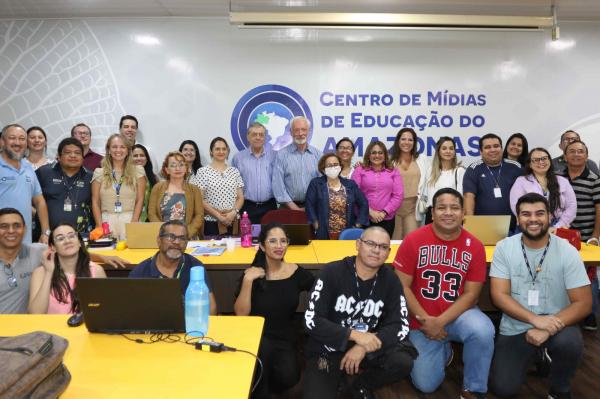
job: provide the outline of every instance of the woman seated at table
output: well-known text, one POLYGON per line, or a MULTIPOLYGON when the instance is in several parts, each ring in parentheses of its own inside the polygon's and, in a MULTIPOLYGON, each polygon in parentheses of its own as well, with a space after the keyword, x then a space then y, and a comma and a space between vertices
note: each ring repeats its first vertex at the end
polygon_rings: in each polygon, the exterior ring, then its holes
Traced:
POLYGON ((90 256, 86 249, 81 235, 70 224, 59 224, 51 233, 49 240, 49 248, 45 251, 42 261, 42 265, 33 271, 30 282, 29 313, 38 313, 61 314, 75 313, 80 311, 75 289, 75 277, 82 277, 107 278, 104 269, 96 263, 90 261, 90 256))
POLYGON ((234 306, 235 314, 245 316, 251 315, 264 317, 265 321, 259 356, 263 363, 264 370, 262 378, 252 398, 269 398, 269 394, 282 392, 294 386, 299 381, 299 372, 296 345, 296 324, 293 319, 299 302, 299 294, 303 291, 307 291, 312 287, 314 276, 308 271, 292 263, 285 262, 284 258, 289 244, 289 239, 282 225, 276 222, 263 226, 259 238, 259 247, 251 267, 245 270, 238 288, 238 294, 234 306))
POLYGON ((177 151, 172 151, 167 154, 161 168, 161 176, 167 179, 156 184, 152 190, 149 203, 148 213, 149 221, 154 222, 164 222, 172 220, 184 220, 187 227, 188 236, 192 239, 202 235, 204 211, 201 191, 195 186, 188 182, 190 171, 183 155, 177 151))
POLYGON ((242 207, 244 202, 243 190, 244 184, 238 168, 228 166, 227 161, 229 153, 229 147, 225 139, 217 137, 210 142, 210 155, 212 159, 210 164, 199 169, 196 176, 196 183, 199 187, 203 196, 205 215, 204 236, 210 236, 228 234, 237 234, 239 211, 242 207))
POLYGON ((352 180, 340 177, 340 173, 342 169, 340 157, 336 154, 330 153, 322 156, 318 164, 318 169, 323 176, 312 179, 308 187, 306 197, 306 210, 308 221, 314 227, 316 239, 338 239, 340 232, 348 227, 361 227, 368 224, 369 205, 366 198, 356 183, 352 180))
POLYGON ((512 211, 516 216, 516 204, 519 198, 526 193, 534 192, 543 195, 548 201, 550 205, 551 220, 550 225, 553 232, 555 228, 569 228, 576 215, 577 209, 577 200, 573 189, 568 180, 564 177, 555 175, 552 165, 552 159, 548 151, 543 148, 534 148, 529 154, 523 170, 524 175, 517 178, 510 191, 510 202, 512 211))
POLYGON ((370 226, 379 226, 385 229, 391 237, 393 233, 395 225, 395 214, 402 204, 403 198, 403 180, 398 170, 392 166, 384 143, 377 141, 373 141, 366 147, 363 164, 356 167, 352 175, 352 178, 367 198, 369 206, 369 217, 371 222, 370 226))
POLYGON ((119 134, 112 134, 106 142, 106 155, 102 161, 102 167, 95 169, 92 180, 92 210, 96 226, 102 226, 102 222, 107 222, 112 233, 117 239, 122 240, 126 238, 125 223, 138 222, 142 211, 146 181, 144 169, 140 166, 133 163, 131 153, 131 147, 127 139, 119 134))
POLYGON ((133 146, 132 156, 134 164, 143 167, 145 172, 146 182, 144 197, 144 201, 142 210, 139 221, 145 223, 148 219, 148 205, 151 191, 158 180, 157 176, 153 173, 153 164, 146 147, 138 143, 133 146))

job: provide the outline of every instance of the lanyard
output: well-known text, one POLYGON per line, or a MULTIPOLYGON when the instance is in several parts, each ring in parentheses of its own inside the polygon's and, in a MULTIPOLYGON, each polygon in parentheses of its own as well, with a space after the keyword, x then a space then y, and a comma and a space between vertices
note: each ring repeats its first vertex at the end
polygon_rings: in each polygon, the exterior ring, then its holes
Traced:
MULTIPOLYGON (((185 257, 183 254, 182 259, 182 260, 178 268, 178 270, 177 274, 173 276, 173 278, 180 279, 181 273, 185 266, 185 257)), ((158 267, 156 263, 157 259, 157 255, 155 255, 153 261, 158 271, 158 267)), ((161 273, 159 269, 160 276, 161 274, 161 278, 168 278, 161 273)))
POLYGON ((535 285, 535 281, 538 275, 542 270, 542 265, 545 259, 550 243, 551 238, 549 235, 548 243, 547 243, 539 263, 535 270, 535 274, 534 276, 533 271, 529 262, 526 254, 525 247, 522 240, 521 241, 521 246, 524 259, 530 275, 532 279, 532 284, 535 285))
POLYGON ((124 180, 124 173, 120 178, 118 184, 116 180, 116 175, 114 170, 112 171, 113 183, 113 187, 115 190, 117 197, 121 196, 120 195, 120 191, 122 184, 124 180))
MULTIPOLYGON (((74 187, 78 187, 78 183, 80 182, 80 172, 77 173, 77 177, 71 185, 68 185, 66 176, 65 175, 62 171, 61 176, 62 182, 66 190, 66 197, 70 199, 71 199, 71 191, 72 191, 74 187)), ((74 203, 76 207, 76 204, 79 191, 77 188, 74 203)))
MULTIPOLYGON (((356 286, 357 290, 358 302, 361 302, 361 297, 359 283, 359 279, 358 275, 356 271, 356 264, 354 264, 354 270, 356 286)), ((377 272, 374 278, 374 281, 371 288, 366 300, 370 299, 372 295, 377 282, 378 272, 377 272)))
POLYGON ((499 185, 503 163, 501 162, 498 174, 498 178, 496 178, 492 171, 486 163, 486 168, 487 168, 494 181, 496 185, 495 187, 500 187, 500 183, 499 185))

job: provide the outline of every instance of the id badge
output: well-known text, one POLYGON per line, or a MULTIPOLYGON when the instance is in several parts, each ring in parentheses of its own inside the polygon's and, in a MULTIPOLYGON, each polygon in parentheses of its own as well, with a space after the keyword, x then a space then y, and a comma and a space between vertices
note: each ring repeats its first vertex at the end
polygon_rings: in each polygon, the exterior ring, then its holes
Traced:
POLYGON ((122 203, 120 201, 116 201, 114 205, 114 212, 117 213, 121 213, 122 211, 122 203))
POLYGON ((71 212, 72 210, 72 203, 69 197, 65 198, 63 209, 66 212, 71 212))
POLYGON ((501 189, 500 187, 495 187, 493 191, 494 193, 494 197, 497 198, 502 198, 502 194, 501 189))
POLYGON ((353 329, 359 332, 365 333, 368 332, 368 325, 365 323, 360 323, 360 322, 354 324, 353 329))
POLYGON ((539 306, 539 292, 538 290, 530 289, 532 290, 528 290, 528 306, 539 306))

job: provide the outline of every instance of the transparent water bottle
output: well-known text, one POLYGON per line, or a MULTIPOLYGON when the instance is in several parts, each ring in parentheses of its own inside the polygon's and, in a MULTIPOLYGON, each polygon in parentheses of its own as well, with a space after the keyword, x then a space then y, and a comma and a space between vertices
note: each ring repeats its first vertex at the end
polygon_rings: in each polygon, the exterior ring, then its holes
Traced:
POLYGON ((198 337, 205 336, 208 331, 209 318, 210 308, 209 291, 205 281, 205 269, 201 266, 196 266, 191 268, 190 273, 190 282, 185 293, 185 320, 186 332, 191 336, 198 337))
POLYGON ((248 212, 244 212, 241 219, 240 223, 241 245, 243 247, 252 247, 252 225, 247 213, 248 212))

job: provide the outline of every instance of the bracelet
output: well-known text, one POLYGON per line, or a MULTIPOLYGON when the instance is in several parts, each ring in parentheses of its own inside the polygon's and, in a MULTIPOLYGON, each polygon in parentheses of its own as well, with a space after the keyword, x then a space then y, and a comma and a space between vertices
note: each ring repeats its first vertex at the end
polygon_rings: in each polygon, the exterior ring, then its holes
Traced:
POLYGON ((596 244, 600 244, 600 240, 596 237, 593 237, 589 238, 586 242, 586 244, 590 244, 590 243, 592 240, 596 242, 596 244))

